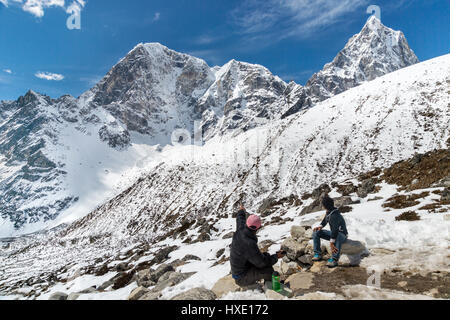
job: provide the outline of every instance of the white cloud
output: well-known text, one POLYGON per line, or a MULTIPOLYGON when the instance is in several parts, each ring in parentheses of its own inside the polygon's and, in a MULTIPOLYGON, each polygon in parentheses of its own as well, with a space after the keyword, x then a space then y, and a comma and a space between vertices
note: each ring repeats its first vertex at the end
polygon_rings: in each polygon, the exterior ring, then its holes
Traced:
POLYGON ((56 74, 47 72, 38 72, 34 75, 38 78, 51 81, 60 81, 64 79, 64 76, 60 74, 56 74))
POLYGON ((160 16, 161 16, 160 12, 156 12, 154 15, 153 20, 153 22, 155 22, 159 20, 160 20, 160 16))
POLYGON ((0 0, 0 4, 1 3, 8 7, 9 4, 16 4, 21 6, 23 10, 33 15, 38 18, 43 17, 47 8, 56 7, 62 8, 66 11, 70 9, 74 9, 80 11, 85 6, 86 0, 73 0, 71 4, 66 8, 65 5, 65 0, 0 0))
POLYGON ((363 16, 366 12, 360 9, 368 5, 369 0, 267 0, 263 2, 255 0, 245 0, 240 6, 233 10, 231 14, 234 25, 237 26, 240 32, 245 35, 252 35, 261 34, 270 36, 277 35, 276 39, 282 39, 294 36, 299 37, 311 36, 317 29, 335 24, 343 17, 347 14, 360 10, 363 16))
POLYGON ((6 69, 2 70, 6 73, 11 74, 13 73, 12 70, 8 69, 6 69))

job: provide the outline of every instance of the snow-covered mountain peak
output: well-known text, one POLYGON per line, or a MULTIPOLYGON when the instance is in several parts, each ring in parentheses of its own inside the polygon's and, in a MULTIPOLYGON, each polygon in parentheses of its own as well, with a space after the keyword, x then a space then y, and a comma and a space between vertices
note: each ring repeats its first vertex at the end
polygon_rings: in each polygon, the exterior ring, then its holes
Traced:
POLYGON ((399 31, 395 31, 385 26, 374 16, 369 18, 367 22, 360 32, 352 37, 347 43, 343 50, 341 50, 332 62, 325 65, 323 70, 317 73, 308 81, 307 86, 313 103, 317 103, 337 94, 341 93, 366 81, 370 81, 381 76, 419 62, 418 58, 410 48, 403 33, 399 31))

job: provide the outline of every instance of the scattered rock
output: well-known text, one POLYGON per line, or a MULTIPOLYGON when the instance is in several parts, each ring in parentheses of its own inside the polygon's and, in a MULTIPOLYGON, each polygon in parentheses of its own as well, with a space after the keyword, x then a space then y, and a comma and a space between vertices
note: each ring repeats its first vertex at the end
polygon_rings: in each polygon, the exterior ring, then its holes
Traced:
POLYGON ((322 269, 323 268, 325 267, 327 262, 324 259, 323 261, 315 262, 314 263, 312 267, 308 270, 314 273, 320 273, 322 269))
POLYGON ((327 184, 323 184, 317 188, 312 192, 311 197, 316 200, 320 199, 322 196, 331 192, 331 188, 327 184))
POLYGON ((292 226, 290 231, 291 237, 295 240, 302 240, 305 236, 306 230, 304 227, 300 226, 292 226))
POLYGON ((130 272, 126 273, 127 272, 123 272, 121 273, 120 273, 116 276, 113 279, 114 285, 113 283, 112 289, 115 290, 120 289, 126 286, 130 283, 133 278, 134 274, 134 272, 130 272))
POLYGON ((221 238, 224 239, 228 239, 233 238, 234 234, 234 232, 230 232, 226 234, 221 238))
POLYGON ((195 242, 205 242, 210 240, 211 238, 211 236, 206 232, 201 232, 197 239, 196 238, 195 242))
POLYGON ((311 265, 313 264, 312 257, 314 257, 310 254, 306 254, 304 255, 299 258, 298 257, 298 261, 304 265, 311 265))
POLYGON ((304 215, 311 213, 318 212, 324 210, 320 200, 319 199, 315 199, 311 204, 303 208, 300 213, 301 216, 304 215))
POLYGON ((80 297, 80 294, 78 293, 70 293, 67 298, 67 300, 71 301, 76 300, 80 297))
POLYGON ((183 273, 173 272, 175 273, 171 273, 167 280, 159 281, 156 285, 151 291, 155 292, 159 292, 163 290, 168 287, 171 287, 180 283, 184 281, 196 273, 194 272, 187 273, 183 273))
POLYGON ((99 268, 94 271, 95 276, 102 276, 109 272, 109 269, 106 263, 104 264, 99 268))
POLYGON ((146 293, 137 300, 144 300, 149 301, 158 300, 162 295, 163 294, 159 291, 151 292, 146 293))
POLYGON ((128 264, 125 262, 121 262, 123 263, 120 263, 115 266, 115 270, 118 272, 122 272, 127 270, 128 268, 128 264))
POLYGON ((88 288, 78 292, 80 294, 88 294, 92 293, 97 292, 97 291, 96 287, 91 287, 89 288, 88 288))
POLYGON ((349 182, 351 183, 349 183, 342 185, 338 185, 337 188, 337 192, 341 193, 344 196, 348 196, 351 194, 356 192, 357 191, 357 187, 353 185, 353 183, 349 182))
POLYGON ((170 246, 161 249, 156 253, 154 259, 152 260, 153 264, 159 264, 165 260, 168 259, 169 254, 173 251, 174 251, 178 249, 178 246, 170 246))
POLYGON ((287 252, 286 256, 289 260, 294 261, 305 253, 305 248, 299 243, 292 238, 288 238, 282 243, 281 248, 281 250, 283 250, 287 252))
POLYGON ((115 283, 111 280, 108 280, 98 287, 98 291, 102 291, 106 290, 106 289, 114 284, 115 283))
POLYGON ((217 297, 215 293, 211 290, 210 290, 203 288, 195 288, 182 293, 177 295, 170 300, 196 300, 194 301, 201 300, 215 300, 217 297))
POLYGON ((349 205, 354 204, 354 202, 350 196, 345 196, 341 197, 332 199, 334 200, 335 207, 339 209, 342 207, 348 206, 349 205))
POLYGON ((259 243, 258 242, 258 246, 261 252, 267 252, 268 250, 274 243, 272 240, 268 239, 266 240, 264 240, 259 243))
POLYGON ((363 198, 367 197, 368 195, 369 194, 375 191, 376 184, 376 180, 372 178, 371 178, 364 180, 360 186, 358 187, 357 192, 358 197, 363 198))
POLYGON ((230 292, 237 292, 242 291, 242 288, 236 284, 234 278, 233 280, 232 275, 228 275, 228 276, 222 278, 217 282, 213 286, 212 290, 216 295, 219 298, 229 293, 230 292))
POLYGON ((311 219, 307 220, 301 221, 300 226, 305 228, 307 230, 312 229, 312 227, 316 224, 320 222, 319 220, 314 219, 311 219))
POLYGON ((151 270, 141 270, 135 274, 135 279, 137 283, 137 285, 143 287, 147 288, 154 285, 156 281, 152 281, 150 278, 151 270))
MULTIPOLYGON (((444 189, 441 194, 441 201, 442 203, 446 203, 449 202, 450 204, 450 188, 448 187, 444 189)), ((446 179, 450 180, 450 176, 446 179)))
POLYGON ((201 257, 200 259, 199 257, 194 255, 189 254, 185 256, 182 260, 183 261, 188 261, 192 260, 201 261, 201 257))
POLYGON ((225 250, 224 248, 220 249, 219 249, 216 254, 216 258, 219 258, 224 254, 225 250))
POLYGON ((48 300, 59 300, 57 301, 67 300, 68 296, 67 294, 60 292, 59 292, 52 294, 49 298, 48 300))
POLYGON ((399 287, 405 288, 408 284, 408 282, 406 281, 400 281, 398 284, 399 287))
POLYGON ((158 282, 162 282, 168 280, 172 275, 176 273, 175 271, 169 271, 165 273, 159 278, 158 282))
POLYGON ((137 287, 131 292, 128 298, 128 300, 138 300, 146 294, 150 292, 149 291, 147 288, 143 287, 137 287))
POLYGON ((281 272, 280 273, 284 276, 286 277, 298 272, 302 270, 301 269, 296 262, 291 262, 287 263, 281 263, 280 268, 279 268, 281 272))
POLYGON ((313 229, 307 229, 304 234, 303 242, 304 241, 308 241, 312 239, 313 233, 313 229))
POLYGON ((158 282, 159 278, 167 272, 171 271, 175 271, 175 270, 172 265, 168 264, 162 264, 154 271, 150 271, 150 273, 148 275, 148 279, 156 283, 158 282))

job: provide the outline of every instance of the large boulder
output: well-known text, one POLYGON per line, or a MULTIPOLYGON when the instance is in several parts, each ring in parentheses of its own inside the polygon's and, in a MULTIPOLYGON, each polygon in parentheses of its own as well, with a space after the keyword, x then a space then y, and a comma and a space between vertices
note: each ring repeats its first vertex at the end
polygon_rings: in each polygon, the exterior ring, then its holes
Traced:
POLYGON ((241 287, 234 282, 236 281, 232 278, 232 274, 222 278, 214 284, 212 290, 216 295, 219 298, 229 293, 230 292, 237 292, 242 291, 241 287))
MULTIPOLYGON (((364 243, 357 241, 349 239, 347 239, 347 240, 343 245, 342 243, 341 252, 341 256, 347 256, 348 262, 349 264, 354 266, 359 265, 359 264, 361 260, 362 256, 368 253, 368 251, 364 243)), ((327 251, 331 256, 331 248, 329 242, 326 242, 327 251)))
POLYGON ((201 300, 215 300, 217 297, 215 293, 211 290, 210 290, 203 288, 194 288, 192 289, 187 291, 183 293, 177 295, 170 300, 196 300, 194 301, 201 300))
POLYGON ((342 246, 341 251, 342 249, 342 254, 351 255, 360 255, 367 251, 365 244, 359 241, 348 239, 342 246))
POLYGON ((283 250, 287 252, 286 256, 289 260, 294 261, 305 253, 305 248, 302 244, 290 237, 291 238, 288 238, 284 241, 283 242, 281 246, 281 250, 283 250))

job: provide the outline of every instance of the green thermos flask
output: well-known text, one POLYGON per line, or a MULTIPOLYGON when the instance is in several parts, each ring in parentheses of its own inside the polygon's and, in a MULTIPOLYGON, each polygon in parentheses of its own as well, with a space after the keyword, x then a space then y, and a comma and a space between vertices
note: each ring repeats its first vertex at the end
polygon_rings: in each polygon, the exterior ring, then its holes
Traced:
POLYGON ((272 288, 274 291, 279 292, 281 291, 280 274, 278 272, 274 272, 272 276, 272 288))

